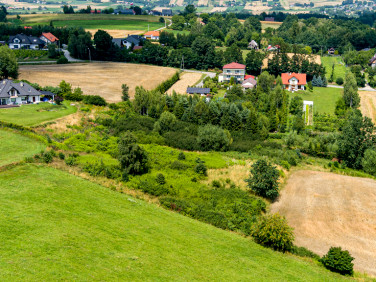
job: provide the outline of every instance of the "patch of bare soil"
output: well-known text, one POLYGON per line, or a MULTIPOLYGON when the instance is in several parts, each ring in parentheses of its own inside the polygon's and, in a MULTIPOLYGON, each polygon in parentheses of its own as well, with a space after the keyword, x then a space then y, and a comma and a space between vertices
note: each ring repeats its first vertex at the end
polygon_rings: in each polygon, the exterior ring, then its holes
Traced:
POLYGON ((292 174, 281 194, 280 199, 271 206, 271 213, 278 212, 286 217, 289 223, 294 229, 296 245, 305 247, 323 256, 331 246, 340 246, 349 251, 354 258, 355 270, 366 272, 372 275, 376 275, 376 181, 371 179, 353 177, 324 172, 310 171, 299 171, 292 174))
POLYGON ((170 78, 176 71, 176 69, 165 67, 138 64, 118 63, 84 63, 60 65, 24 65, 20 66, 20 79, 25 79, 31 82, 39 84, 43 86, 57 86, 63 80, 71 84, 73 88, 79 87, 83 90, 84 94, 91 95, 99 95, 106 99, 110 103, 121 101, 121 84, 128 84, 131 98, 135 97, 134 96, 136 86, 142 86, 148 90, 153 89, 162 82, 170 78))
POLYGON ((374 123, 376 122, 376 92, 368 91, 359 91, 359 93, 361 100, 360 106, 362 114, 364 115, 370 118, 371 118, 374 123))

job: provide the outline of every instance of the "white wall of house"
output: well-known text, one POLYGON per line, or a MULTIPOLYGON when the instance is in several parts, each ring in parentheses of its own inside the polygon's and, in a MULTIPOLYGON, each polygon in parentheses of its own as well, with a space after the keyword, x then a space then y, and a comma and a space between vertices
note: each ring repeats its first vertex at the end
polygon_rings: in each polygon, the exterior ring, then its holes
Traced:
POLYGON ((245 71, 245 69, 223 69, 223 81, 230 81, 231 77, 234 77, 238 83, 244 81, 245 71))
POLYGON ((21 49, 23 48, 28 49, 39 50, 39 45, 35 44, 29 44, 31 45, 27 44, 15 43, 10 43, 9 46, 10 49, 21 49))

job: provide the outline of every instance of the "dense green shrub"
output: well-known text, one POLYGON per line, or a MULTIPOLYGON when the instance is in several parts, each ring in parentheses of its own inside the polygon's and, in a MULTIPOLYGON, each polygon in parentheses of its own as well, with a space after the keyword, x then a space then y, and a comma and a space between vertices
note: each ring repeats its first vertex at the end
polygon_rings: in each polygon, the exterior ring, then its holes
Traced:
POLYGON ((343 85, 344 81, 345 80, 341 77, 338 77, 336 80, 336 84, 341 85, 343 85))
POLYGON ((263 160, 259 160, 252 165, 250 178, 245 180, 248 184, 248 187, 258 195, 269 199, 274 200, 278 197, 279 193, 278 184, 279 173, 275 166, 262 159, 263 160))
POLYGON ((129 174, 134 175, 147 173, 149 170, 149 164, 148 157, 145 151, 136 143, 136 139, 134 137, 130 132, 126 132, 124 135, 119 138, 118 145, 118 159, 120 163, 122 170, 127 172, 129 174))
POLYGON ((278 214, 269 215, 263 216, 259 219, 252 229, 251 234, 256 242, 264 246, 269 247, 275 250, 284 252, 292 250, 294 238, 293 230, 287 223, 286 219, 278 214))
POLYGON ((174 84, 180 79, 180 75, 179 72, 176 72, 171 78, 163 82, 159 85, 157 87, 155 90, 163 94, 164 93, 170 88, 171 88, 173 84, 174 84))
POLYGON ((197 142, 197 136, 191 134, 187 132, 177 131, 174 132, 167 132, 162 136, 166 139, 165 140, 166 145, 172 147, 191 151, 195 151, 200 149, 200 148, 197 142))
POLYGON ((59 152, 58 155, 59 159, 64 160, 65 158, 65 154, 63 152, 59 152))
POLYGON ((51 163, 53 160, 53 154, 50 153, 52 152, 46 152, 42 154, 41 153, 42 161, 45 163, 51 163))
POLYGON ((123 176, 122 175, 120 168, 118 165, 105 165, 103 161, 104 160, 98 160, 92 163, 87 163, 83 166, 83 170, 88 173, 92 176, 102 176, 111 179, 119 179, 123 176))
POLYGON ((353 264, 352 262, 354 259, 347 250, 343 251, 342 251, 341 247, 331 247, 326 255, 323 256, 320 261, 321 261, 326 268, 334 272, 341 273, 339 274, 346 275, 352 275, 353 273, 353 264))
POLYGON ((170 166, 171 169, 180 170, 185 170, 189 168, 189 166, 179 161, 174 161, 170 166))
POLYGON ((85 104, 89 104, 99 106, 106 106, 107 104, 105 100, 101 96, 95 95, 84 95, 83 100, 83 101, 85 104))
POLYGON ((211 151, 209 150, 218 151, 227 151, 232 142, 232 140, 230 132, 219 127, 209 124, 204 126, 199 127, 198 132, 198 136, 197 141, 202 151, 211 151))
POLYGON ((119 135, 121 132, 130 131, 143 131, 147 133, 151 132, 153 129, 154 124, 155 120, 154 119, 147 116, 144 116, 136 115, 134 116, 126 117, 122 117, 115 121, 110 123, 112 124, 110 126, 113 130, 115 135, 119 135))
POLYGON ((320 256, 304 247, 301 247, 293 246, 290 252, 298 256, 303 257, 307 257, 312 258, 318 261, 319 259, 320 261, 320 256))
POLYGON ((150 180, 143 180, 139 182, 138 189, 142 190, 144 192, 154 196, 158 196, 165 195, 169 194, 169 189, 164 185, 158 184, 157 182, 150 180))
POLYGON ((71 155, 67 158, 65 158, 65 163, 69 166, 75 166, 77 163, 77 158, 71 155))
POLYGON ((184 152, 180 152, 178 156, 178 160, 185 160, 186 158, 184 152))
POLYGON ((176 123, 177 120, 174 114, 166 111, 162 113, 159 119, 154 125, 154 129, 156 132, 163 133, 169 131, 171 131, 174 127, 176 123))
POLYGON ((67 58, 63 56, 61 56, 57 61, 56 63, 59 64, 68 64, 69 62, 67 58))
POLYGON ((158 173, 160 174, 157 174, 156 178, 156 182, 161 185, 164 185, 166 182, 165 177, 162 173, 158 173))

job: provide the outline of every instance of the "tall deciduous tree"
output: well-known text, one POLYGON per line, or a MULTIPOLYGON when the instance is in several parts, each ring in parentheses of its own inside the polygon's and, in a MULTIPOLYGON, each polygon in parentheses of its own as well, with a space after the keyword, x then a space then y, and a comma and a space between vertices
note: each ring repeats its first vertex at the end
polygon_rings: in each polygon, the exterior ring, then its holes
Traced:
POLYGON ((346 76, 345 77, 344 88, 343 97, 345 102, 348 107, 354 108, 358 108, 360 103, 360 96, 359 98, 357 83, 354 74, 351 72, 347 72, 346 76))
POLYGON ((18 66, 17 59, 13 51, 6 46, 1 46, 0 49, 0 78, 2 79, 11 78, 16 79, 18 76, 18 66))
POLYGON ((248 74, 259 75, 260 73, 263 62, 263 60, 265 55, 261 52, 257 52, 254 50, 252 50, 247 54, 245 62, 246 66, 246 70, 248 74))
POLYGON ((362 160, 364 156, 364 152, 369 148, 375 147, 376 138, 374 125, 371 120, 367 117, 363 117, 359 109, 350 111, 344 124, 341 130, 341 134, 338 139, 338 158, 344 161, 345 165, 349 167, 359 169, 362 167, 362 160))

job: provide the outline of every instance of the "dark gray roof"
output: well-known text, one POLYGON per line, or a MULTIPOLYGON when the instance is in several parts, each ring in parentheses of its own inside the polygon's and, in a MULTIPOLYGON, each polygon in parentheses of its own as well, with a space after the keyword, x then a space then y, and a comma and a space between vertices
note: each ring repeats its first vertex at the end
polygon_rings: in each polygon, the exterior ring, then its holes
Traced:
POLYGON ((162 9, 162 15, 167 16, 172 16, 173 14, 171 9, 162 9))
POLYGON ((249 78, 247 79, 242 82, 242 86, 245 88, 252 88, 257 85, 257 81, 253 78, 249 78), (253 85, 251 86, 249 86, 245 84, 250 83, 253 85))
POLYGON ((132 43, 137 46, 137 45, 141 44, 139 43, 145 39, 141 36, 137 35, 131 35, 126 38, 124 40, 132 44, 132 43))
POLYGON ((187 89, 187 93, 190 94, 209 94, 210 92, 210 88, 204 88, 192 87, 188 87, 187 89))
POLYGON ((122 40, 124 39, 118 38, 114 38, 113 37, 112 42, 119 47, 122 47, 122 40))
POLYGON ((39 91, 41 94, 50 96, 57 95, 53 93, 54 92, 46 91, 39 91))
POLYGON ((10 36, 9 39, 8 43, 14 43, 14 39, 19 39, 21 44, 31 44, 44 45, 45 43, 45 42, 41 40, 41 39, 37 37, 29 36, 22 34, 18 34, 14 36, 10 36))
POLYGON ((1 81, 0 82, 0 97, 3 98, 9 98, 10 96, 9 92, 13 89, 17 90, 18 94, 16 95, 21 96, 31 96, 29 95, 35 96, 39 96, 42 94, 41 93, 27 83, 25 82, 15 83, 11 80, 6 79, 1 81))
POLYGON ((376 54, 370 59, 369 64, 370 64, 374 63, 376 60, 376 54))
POLYGON ((115 9, 114 12, 116 14, 125 14, 134 15, 134 10, 132 9, 115 9))

